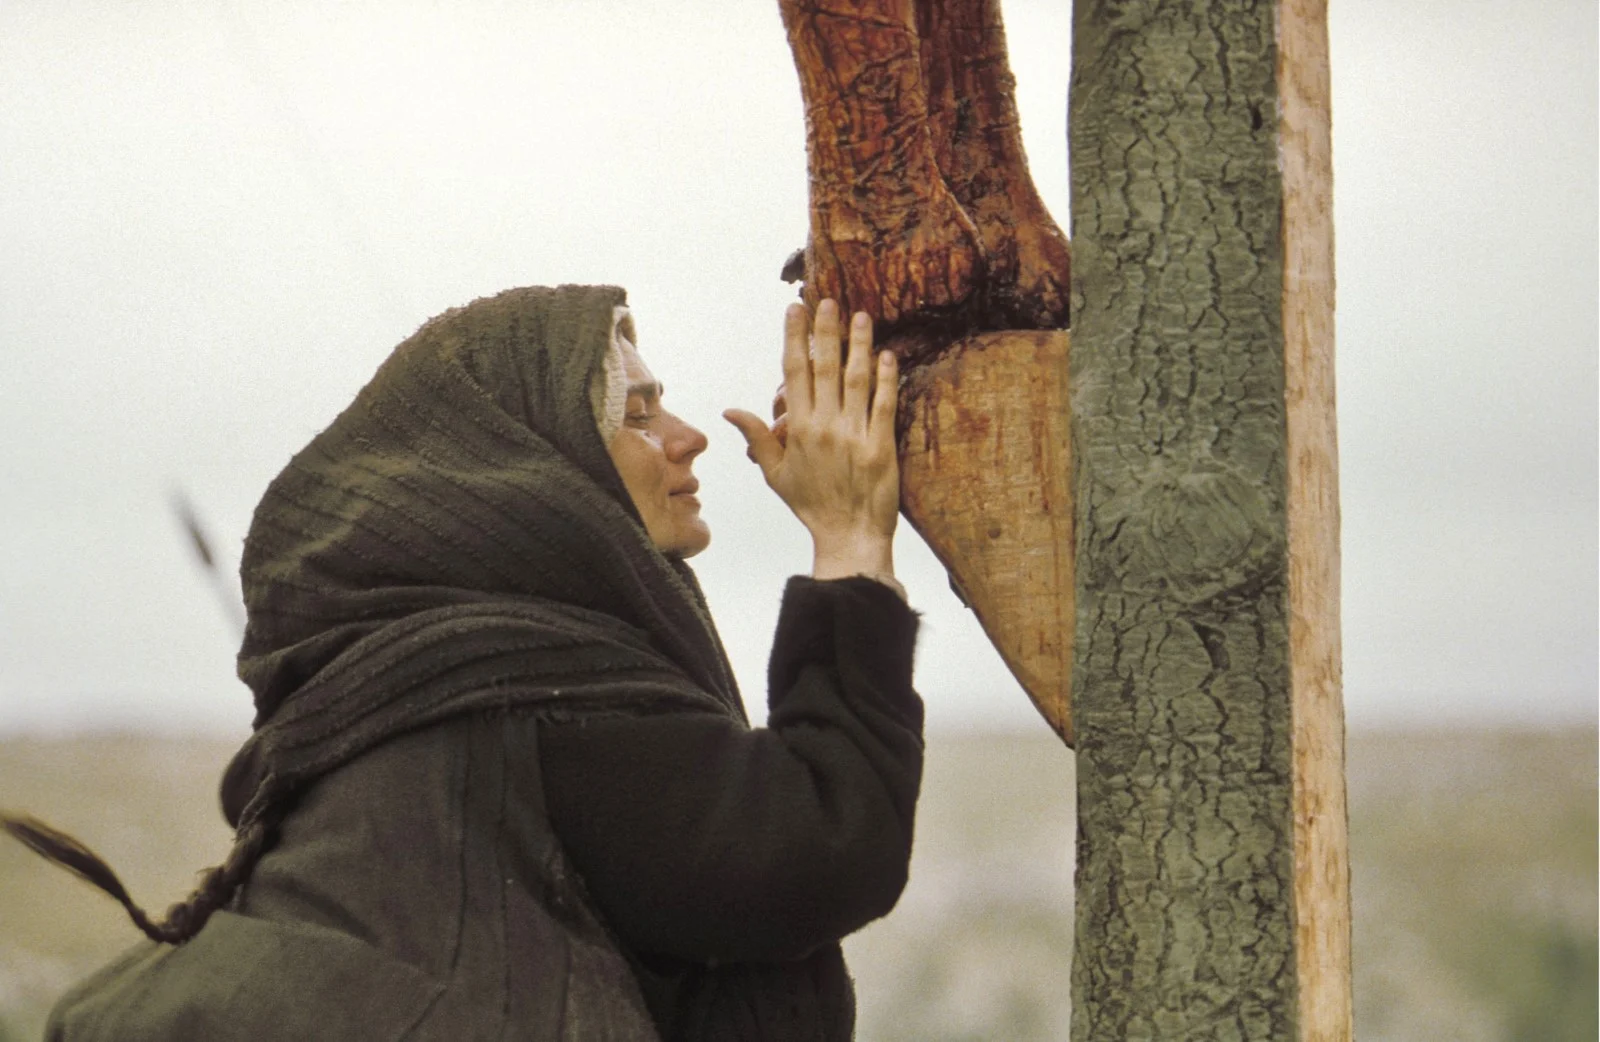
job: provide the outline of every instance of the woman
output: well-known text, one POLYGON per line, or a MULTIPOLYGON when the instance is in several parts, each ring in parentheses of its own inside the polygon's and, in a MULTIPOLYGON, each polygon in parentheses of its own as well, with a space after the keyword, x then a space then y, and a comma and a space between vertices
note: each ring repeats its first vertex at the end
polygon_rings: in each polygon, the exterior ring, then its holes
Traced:
POLYGON ((226 862, 160 924, 145 918, 99 859, 36 823, 10 822, 13 833, 114 893, 151 938, 67 995, 52 1014, 50 1039, 699 1039, 848 1040, 855 1008, 838 941, 894 905, 906 879, 920 771, 922 706, 909 681, 917 623, 891 573, 898 484, 893 438, 897 369, 889 351, 872 360, 870 321, 856 315, 843 363, 837 309, 791 307, 785 329, 786 432, 729 409, 765 479, 814 536, 814 572, 786 586, 768 672, 769 726, 752 730, 687 558, 708 545, 691 469, 705 436, 661 407, 662 388, 639 357, 620 288, 515 289, 436 317, 397 349, 351 406, 292 460, 257 507, 241 565, 249 622, 238 665, 256 700, 255 732, 226 771, 221 796, 238 841, 226 862))

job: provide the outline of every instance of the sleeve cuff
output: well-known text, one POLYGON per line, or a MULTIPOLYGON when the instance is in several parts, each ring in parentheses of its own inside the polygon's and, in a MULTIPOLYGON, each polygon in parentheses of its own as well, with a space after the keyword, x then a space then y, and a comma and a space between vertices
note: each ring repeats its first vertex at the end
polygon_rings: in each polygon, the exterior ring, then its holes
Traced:
POLYGON ((916 637, 920 618, 889 585, 863 575, 825 581, 795 575, 786 584, 768 671, 769 705, 776 702, 795 682, 805 665, 820 664, 845 672, 865 672, 878 686, 909 691, 916 637))

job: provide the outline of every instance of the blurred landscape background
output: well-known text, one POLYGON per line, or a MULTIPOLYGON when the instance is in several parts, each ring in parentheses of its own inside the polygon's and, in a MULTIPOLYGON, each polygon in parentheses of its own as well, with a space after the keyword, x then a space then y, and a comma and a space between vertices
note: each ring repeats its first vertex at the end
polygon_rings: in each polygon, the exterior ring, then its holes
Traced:
MULTIPOLYGON (((1357 1038, 1366 1042, 1594 1042, 1597 1027, 1597 818, 1595 729, 1587 726, 1557 729, 1356 730, 1349 737, 1357 1038)), ((1074 757, 1041 725, 1031 732, 931 734, 910 884, 895 912, 846 941, 860 996, 859 1042, 1064 1042, 1070 1033, 1074 757)), ((236 744, 228 739, 123 735, 0 739, 0 806, 26 810, 72 832, 109 859, 139 902, 158 910, 187 893, 197 871, 222 859, 230 837, 217 808, 216 783, 236 744)), ((0 1042, 38 1039, 49 1006, 66 987, 138 938, 119 905, 13 843, 0 843, 0 1042)))

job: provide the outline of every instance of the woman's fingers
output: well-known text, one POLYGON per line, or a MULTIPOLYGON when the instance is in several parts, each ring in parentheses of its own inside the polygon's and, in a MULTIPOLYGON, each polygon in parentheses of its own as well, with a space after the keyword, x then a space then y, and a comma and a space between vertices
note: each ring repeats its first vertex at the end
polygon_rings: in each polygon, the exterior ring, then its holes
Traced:
POLYGON ((894 447, 895 425, 898 391, 898 375, 897 358, 892 351, 884 350, 877 354, 876 390, 872 402, 869 432, 873 439, 887 439, 892 453, 894 447))
POLYGON ((849 331, 848 357, 842 357, 839 307, 833 300, 821 302, 807 337, 808 314, 802 306, 793 306, 786 315, 784 357, 785 384, 773 403, 774 422, 770 427, 753 414, 732 408, 722 415, 745 436, 749 456, 760 465, 767 483, 823 545, 852 545, 893 535, 899 492, 894 433, 898 393, 897 361, 890 351, 873 356, 872 321, 865 313, 853 316, 849 331))
POLYGON ((784 451, 781 438, 754 414, 738 409, 728 409, 723 412, 723 417, 737 428, 747 443, 747 456, 761 467, 765 474, 780 462, 784 451))
POLYGON ((788 412, 797 417, 809 416, 812 405, 812 378, 808 348, 807 311, 804 304, 791 304, 785 314, 785 333, 782 365, 784 376, 784 395, 788 412))
POLYGON ((845 417, 855 429, 866 433, 869 423, 868 408, 872 379, 872 320, 865 312, 857 312, 852 319, 849 334, 849 350, 843 378, 842 410, 845 417))
MULTIPOLYGON (((831 418, 837 414, 840 406, 840 335, 838 307, 832 299, 825 299, 819 303, 813 325, 813 349, 811 358, 813 381, 812 406, 821 417, 831 418)), ((791 402, 791 412, 795 405, 791 402)))

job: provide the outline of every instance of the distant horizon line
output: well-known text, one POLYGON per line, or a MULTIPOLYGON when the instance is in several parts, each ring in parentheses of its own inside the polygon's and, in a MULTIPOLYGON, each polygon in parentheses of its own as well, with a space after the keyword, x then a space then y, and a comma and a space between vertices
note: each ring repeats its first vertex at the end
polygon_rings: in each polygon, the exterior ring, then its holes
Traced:
MULTIPOLYGON (((252 732, 213 727, 167 728, 129 723, 69 725, 8 724, 0 721, 0 742, 50 742, 136 740, 208 743, 243 742, 252 732)), ((1541 720, 1513 720, 1485 715, 1451 720, 1431 720, 1418 716, 1346 724, 1347 734, 1403 734, 1540 733, 1593 731, 1600 740, 1600 714, 1587 718, 1569 717, 1541 720)), ((934 722, 925 727, 925 736, 931 739, 1002 739, 1055 737, 1042 719, 1034 726, 1007 723, 958 725, 934 722)))

